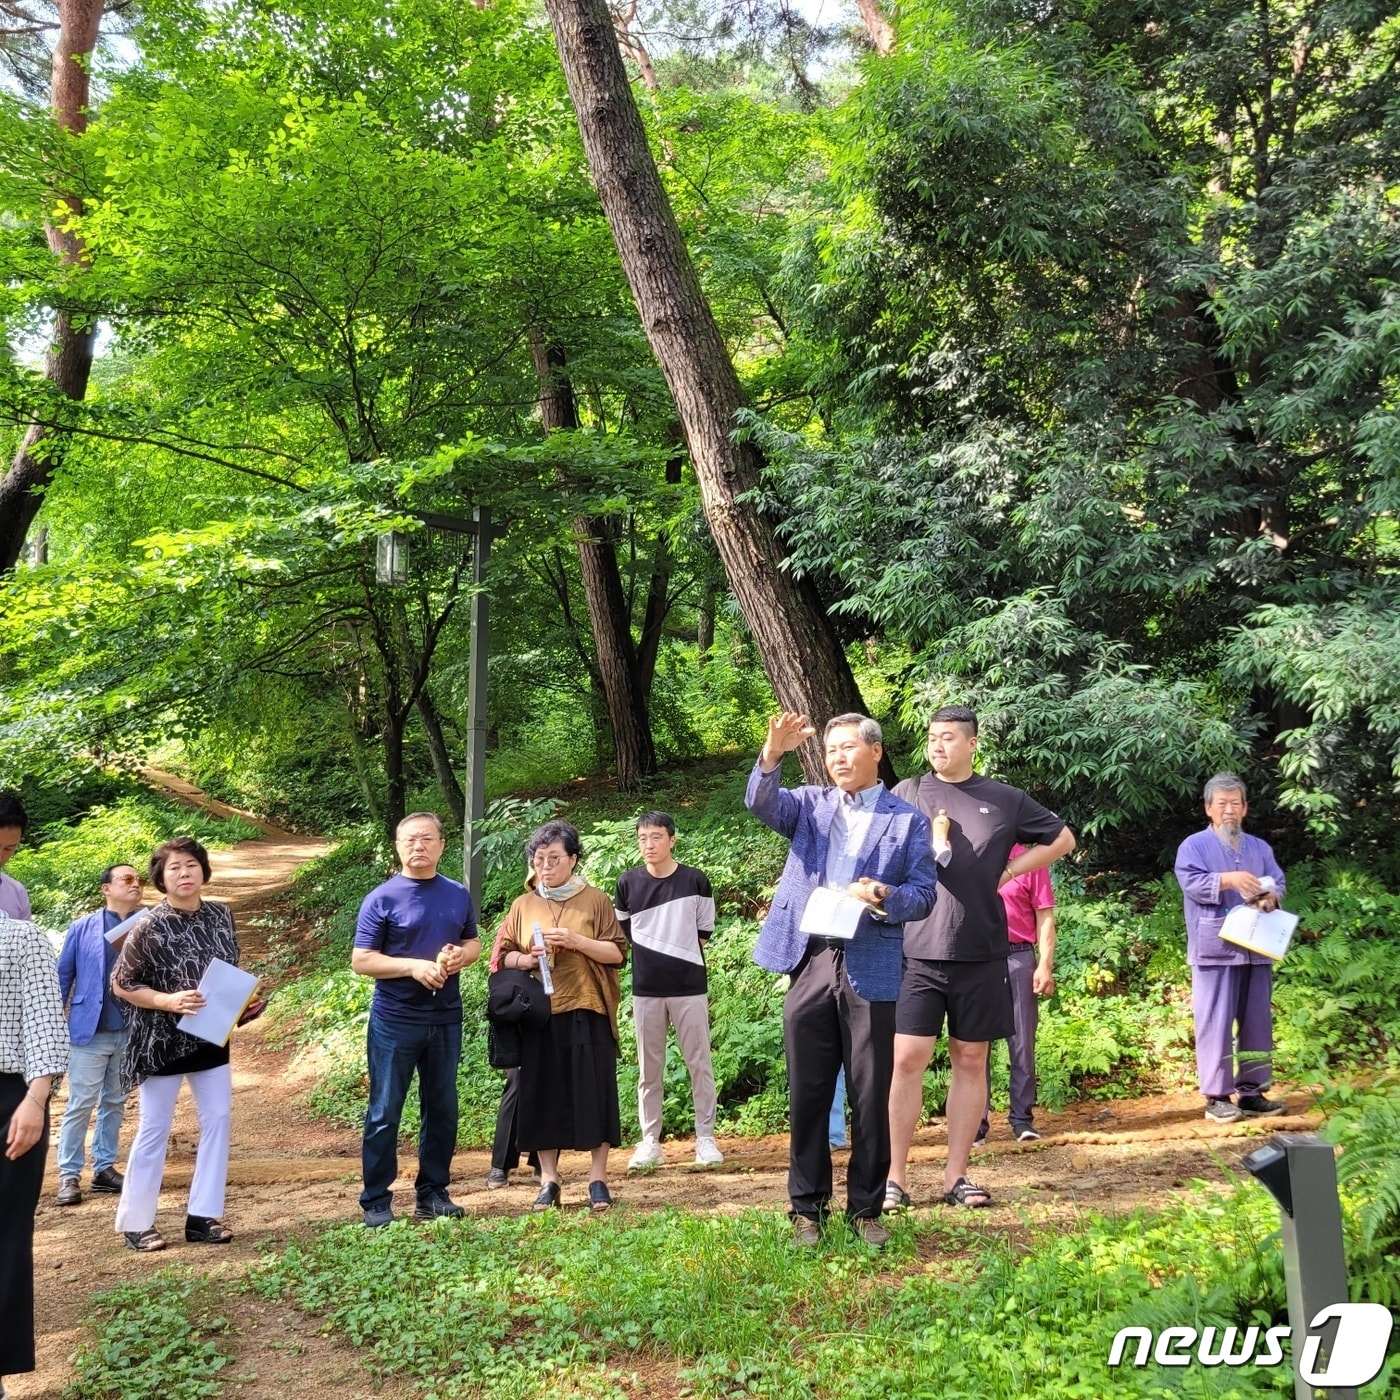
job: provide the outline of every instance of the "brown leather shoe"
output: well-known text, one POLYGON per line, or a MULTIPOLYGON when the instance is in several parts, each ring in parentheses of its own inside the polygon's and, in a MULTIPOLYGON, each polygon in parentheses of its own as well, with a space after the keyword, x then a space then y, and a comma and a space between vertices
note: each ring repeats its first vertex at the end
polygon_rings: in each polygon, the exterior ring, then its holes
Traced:
POLYGON ((814 1218, 795 1214, 792 1219, 793 1244, 806 1249, 817 1247, 821 1242, 821 1231, 819 1222, 814 1218))
POLYGON ((857 1218, 850 1222, 854 1233, 866 1244, 877 1250, 882 1250, 888 1240, 888 1233, 878 1220, 871 1218, 857 1218))
POLYGON ((55 1199, 58 1206, 69 1206, 81 1203, 82 1195, 79 1178, 75 1176, 62 1177, 55 1199))

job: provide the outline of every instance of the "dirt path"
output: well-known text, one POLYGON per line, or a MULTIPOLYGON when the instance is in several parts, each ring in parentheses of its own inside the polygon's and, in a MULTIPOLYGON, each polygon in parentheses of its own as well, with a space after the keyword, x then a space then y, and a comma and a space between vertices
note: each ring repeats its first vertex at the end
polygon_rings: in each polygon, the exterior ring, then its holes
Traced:
MULTIPOLYGON (((70 1355, 85 1337, 82 1321, 92 1293, 175 1262, 218 1277, 237 1277, 268 1247, 278 1248, 320 1221, 358 1219, 359 1135, 311 1117, 304 1105, 313 1071, 270 1044, 262 1022, 237 1034, 234 1053, 234 1107, 227 1219, 238 1235, 228 1248, 184 1245, 179 1229, 198 1130, 188 1095, 182 1097, 171 1142, 159 1221, 172 1247, 147 1257, 128 1251, 114 1231, 115 1198, 88 1195, 80 1206, 61 1209, 52 1204, 56 1180, 52 1156, 35 1232, 39 1371, 6 1382, 12 1397, 57 1400, 75 1374, 70 1355)), ((997 1235, 1072 1220, 1087 1210, 1118 1212, 1161 1204, 1199 1179, 1219 1181, 1242 1153, 1271 1131, 1315 1127, 1306 1096, 1288 1094, 1290 1116, 1230 1128, 1205 1124, 1197 1096, 1184 1094, 1073 1105, 1063 1113, 1038 1116, 1043 1141, 1023 1146, 1010 1141, 1002 1118, 994 1120, 992 1142, 975 1156, 972 1175, 994 1192, 997 1204, 959 1219, 966 1226, 997 1235)), ((313 1397, 408 1397, 411 1387, 373 1384, 353 1348, 318 1334, 315 1324, 229 1289, 226 1300, 235 1351, 230 1394, 313 1397)), ((667 1165, 645 1177, 624 1177, 625 1152, 614 1157, 614 1192, 620 1207, 602 1229, 636 1211, 669 1207, 720 1213, 784 1208, 787 1138, 722 1140, 726 1164, 707 1173, 690 1170, 694 1142, 667 1142, 667 1165)), ((284 886, 297 865, 326 849, 325 843, 261 824, 266 835, 215 855, 211 895, 226 899, 240 920, 240 935, 251 959, 260 953, 258 911, 284 886)), ((453 1194, 474 1216, 528 1211, 536 1187, 523 1177, 501 1192, 484 1189, 488 1153, 464 1151, 455 1158, 453 1194)), ((910 1185, 918 1219, 933 1218, 944 1154, 944 1129, 936 1124, 919 1132, 911 1163, 910 1185)), ((587 1173, 584 1154, 564 1155, 565 1208, 583 1208, 587 1173)), ((404 1157, 397 1205, 410 1208, 412 1152, 404 1157)), ((123 1127, 123 1158, 135 1125, 134 1110, 123 1127)))

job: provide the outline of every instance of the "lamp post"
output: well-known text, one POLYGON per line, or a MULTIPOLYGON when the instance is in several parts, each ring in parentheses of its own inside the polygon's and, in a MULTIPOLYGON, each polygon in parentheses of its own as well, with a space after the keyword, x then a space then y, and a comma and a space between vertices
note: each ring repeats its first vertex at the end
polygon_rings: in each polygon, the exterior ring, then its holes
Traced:
POLYGON ((481 506, 473 510, 473 535, 472 594, 469 617, 470 647, 467 714, 466 797, 463 837, 463 869, 468 887, 479 908, 482 894, 482 857, 476 847, 484 816, 484 776, 487 730, 487 693, 489 637, 489 597, 485 584, 492 530, 489 507, 481 506))
MULTIPOLYGON (((1314 1134, 1278 1133, 1264 1146, 1241 1158, 1241 1165, 1266 1187, 1280 1207, 1287 1303, 1292 1332, 1295 1400, 1309 1400, 1321 1393, 1329 1400, 1355 1400, 1357 1389, 1344 1383, 1351 1365, 1365 1358, 1337 1356, 1343 1330, 1340 1305, 1347 1305, 1349 1296, 1333 1144, 1314 1134), (1315 1323, 1320 1329, 1335 1318, 1339 1326, 1326 1347, 1309 1336, 1315 1323), (1322 1378, 1335 1375, 1337 1383, 1322 1378)), ((1390 1329, 1388 1314, 1379 1356, 1383 1359, 1390 1329)), ((1368 1305, 1350 1305, 1351 1313, 1370 1312, 1368 1305)))
MULTIPOLYGON (((470 656, 467 707, 467 746, 464 789, 463 870, 466 885, 480 905, 483 860, 475 847, 480 837, 484 814, 484 775, 487 731, 487 691, 489 640, 489 595, 485 587, 491 538, 499 531, 492 526, 489 506, 474 507, 471 520, 429 512, 406 511, 431 528, 471 536, 473 553, 471 576, 473 591, 469 609, 469 640, 470 656)), ((376 545, 376 580, 383 584, 400 587, 408 582, 409 545, 407 536, 393 531, 378 537, 376 545)))

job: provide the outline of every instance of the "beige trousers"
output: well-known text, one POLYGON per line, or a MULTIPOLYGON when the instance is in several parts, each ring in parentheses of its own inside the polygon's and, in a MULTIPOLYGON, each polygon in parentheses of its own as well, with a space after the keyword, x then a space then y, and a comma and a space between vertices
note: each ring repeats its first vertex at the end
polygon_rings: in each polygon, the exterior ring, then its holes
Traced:
POLYGON ((690 1075, 694 1106, 697 1138, 713 1137, 717 1105, 716 1088, 712 1069, 708 998, 706 994, 669 998, 635 997, 633 1003, 639 1065, 638 1107, 642 1136, 660 1140, 662 1127, 663 1087, 668 1020, 675 1029, 678 1043, 690 1075))

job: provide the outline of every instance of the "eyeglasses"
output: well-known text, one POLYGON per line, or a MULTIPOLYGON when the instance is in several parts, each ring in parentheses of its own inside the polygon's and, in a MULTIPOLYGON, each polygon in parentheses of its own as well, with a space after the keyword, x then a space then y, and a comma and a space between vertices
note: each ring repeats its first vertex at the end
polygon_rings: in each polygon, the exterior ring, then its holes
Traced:
POLYGON ((139 876, 134 875, 130 876, 118 876, 107 882, 115 885, 142 886, 145 884, 145 880, 139 876))
POLYGON ((567 854, 536 852, 531 860, 533 864, 547 869, 553 868, 568 858, 567 854))
POLYGON ((444 838, 437 836, 410 836, 397 838, 397 844, 411 848, 419 846, 429 846, 440 843, 444 838))

